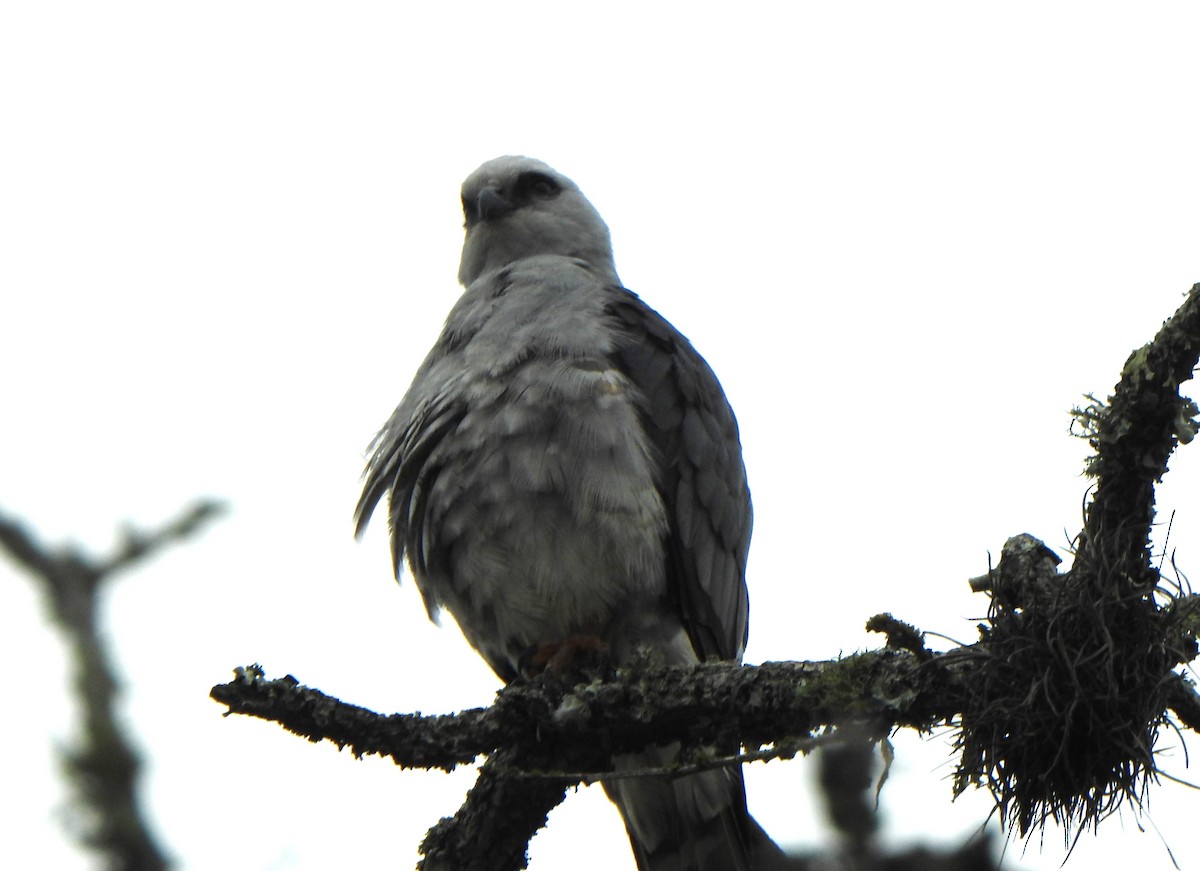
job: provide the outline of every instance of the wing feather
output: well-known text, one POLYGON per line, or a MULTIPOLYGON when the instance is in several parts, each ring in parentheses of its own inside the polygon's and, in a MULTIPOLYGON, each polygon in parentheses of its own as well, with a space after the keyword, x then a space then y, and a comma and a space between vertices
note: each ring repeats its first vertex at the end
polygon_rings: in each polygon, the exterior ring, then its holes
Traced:
POLYGON ((418 564, 423 565, 426 558, 423 533, 427 495, 440 469, 435 453, 445 436, 459 426, 465 414, 462 403, 451 400, 447 392, 441 392, 424 400, 411 412, 402 404, 377 436, 365 475, 364 491, 355 510, 356 534, 361 536, 380 499, 388 494, 388 512, 394 573, 399 577, 406 549, 418 564))
POLYGON ((614 287, 607 312, 615 321, 621 339, 613 354, 618 366, 643 395, 642 420, 659 459, 659 487, 671 522, 667 546, 669 591, 679 608, 689 637, 701 658, 740 659, 747 638, 748 606, 745 570, 752 525, 752 510, 735 416, 713 371, 683 335, 633 293, 614 287))

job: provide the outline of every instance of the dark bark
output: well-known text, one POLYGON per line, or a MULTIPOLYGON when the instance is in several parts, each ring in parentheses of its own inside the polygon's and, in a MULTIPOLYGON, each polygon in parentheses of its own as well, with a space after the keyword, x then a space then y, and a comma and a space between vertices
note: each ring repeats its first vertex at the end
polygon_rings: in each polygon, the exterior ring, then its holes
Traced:
POLYGON ((165 871, 171 864, 150 829, 137 794, 142 761, 118 721, 115 710, 119 686, 106 646, 98 631, 97 608, 104 582, 172 543, 189 537, 222 510, 216 502, 200 501, 160 529, 148 533, 126 530, 117 552, 105 558, 91 557, 74 548, 48 548, 18 521, 0 514, 0 545, 35 578, 46 593, 52 616, 68 641, 72 682, 80 709, 81 731, 78 745, 63 752, 63 764, 86 823, 80 835, 83 843, 101 857, 109 871, 165 871))
POLYGON ((1151 563, 1150 534, 1154 518, 1154 487, 1166 474, 1168 458, 1178 443, 1189 443, 1197 432, 1195 403, 1179 394, 1180 385, 1191 379, 1200 353, 1200 285, 1196 285, 1151 342, 1130 354, 1111 398, 1104 404, 1092 397, 1089 407, 1076 410, 1076 420, 1095 452, 1086 470, 1098 483, 1086 516, 1084 533, 1079 543, 1079 555, 1102 561, 1120 561, 1132 575, 1124 580, 1153 588, 1158 576, 1151 563))
MULTIPOLYGON (((652 743, 683 742, 685 749, 735 742, 747 746, 778 745, 765 755, 786 756, 810 749, 809 736, 821 727, 857 724, 877 739, 896 725, 926 731, 952 717, 962 707, 961 677, 973 661, 954 652, 921 663, 909 652, 882 650, 828 662, 781 662, 748 667, 719 661, 686 668, 646 667, 574 684, 557 680, 520 680, 500 690, 492 707, 468 710, 454 715, 376 714, 302 686, 292 676, 268 681, 258 665, 237 669, 237 680, 214 687, 211 696, 234 712, 274 721, 310 740, 328 740, 358 756, 379 754, 405 767, 449 769, 504 748, 517 748, 540 763, 535 776, 506 765, 512 776, 578 780, 607 775, 611 756, 640 749, 652 743), (803 737, 807 742, 792 750, 794 740, 803 737)), ((704 758, 684 764, 706 765, 704 758)))

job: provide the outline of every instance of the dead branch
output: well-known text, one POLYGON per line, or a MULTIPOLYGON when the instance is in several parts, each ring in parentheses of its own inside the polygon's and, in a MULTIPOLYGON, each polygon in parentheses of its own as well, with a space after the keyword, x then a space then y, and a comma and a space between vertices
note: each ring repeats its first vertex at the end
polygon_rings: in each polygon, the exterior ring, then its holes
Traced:
MULTIPOLYGON (((304 686, 291 676, 268 681, 259 665, 236 669, 236 680, 213 688, 210 695, 232 712, 271 720, 312 741, 328 740, 358 756, 378 754, 406 767, 451 769, 503 748, 518 748, 530 758, 543 757, 536 777, 555 779, 580 771, 610 773, 612 756, 678 740, 687 748, 701 748, 733 740, 745 747, 779 746, 784 755, 790 738, 809 735, 823 727, 865 723, 877 739, 897 725, 928 731, 957 713, 962 695, 959 676, 971 661, 956 654, 937 656, 922 664, 908 652, 881 650, 827 662, 782 662, 748 666, 716 661, 691 667, 644 667, 578 683, 541 679, 515 682, 500 690, 492 707, 468 710, 455 715, 379 714, 346 703, 304 686)), ((513 767, 505 776, 529 778, 513 767)))
POLYGON ((97 626, 98 596, 106 580, 174 543, 187 538, 224 510, 221 504, 208 500, 197 502, 161 528, 146 533, 127 529, 116 552, 108 557, 91 557, 75 547, 50 548, 16 519, 0 514, 0 546, 35 578, 47 596, 55 622, 68 638, 75 691, 81 706, 82 731, 79 746, 65 752, 63 761, 78 802, 89 824, 82 836, 83 843, 97 852, 111 871, 161 871, 171 866, 145 820, 136 791, 142 763, 113 712, 119 685, 97 626))

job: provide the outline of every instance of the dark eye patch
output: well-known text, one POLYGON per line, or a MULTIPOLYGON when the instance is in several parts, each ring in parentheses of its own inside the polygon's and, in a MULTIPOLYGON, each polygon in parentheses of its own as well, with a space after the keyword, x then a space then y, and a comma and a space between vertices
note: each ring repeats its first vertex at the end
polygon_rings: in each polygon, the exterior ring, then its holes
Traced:
POLYGON ((522 173, 518 178, 514 190, 518 199, 529 200, 534 198, 545 199, 550 199, 558 195, 561 190, 559 183, 552 177, 543 173, 535 171, 529 171, 522 173))

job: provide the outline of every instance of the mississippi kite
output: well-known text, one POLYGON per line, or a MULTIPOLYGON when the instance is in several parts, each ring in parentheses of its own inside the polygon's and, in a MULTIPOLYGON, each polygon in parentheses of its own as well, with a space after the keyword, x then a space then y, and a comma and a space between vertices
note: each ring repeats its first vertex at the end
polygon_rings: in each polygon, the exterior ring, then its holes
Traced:
MULTIPOLYGON (((505 682, 528 669, 532 653, 582 637, 603 641, 616 664, 647 650, 662 663, 685 664, 710 659, 741 660, 747 635, 748 598, 744 574, 753 517, 735 418, 715 375, 685 337, 618 281, 607 226, 574 183, 538 160, 509 156, 486 162, 463 182, 462 195, 466 234, 458 277, 465 289, 399 405, 374 441, 356 517, 359 533, 386 493, 396 575, 406 558, 431 616, 447 608, 473 646, 505 682)), ((605 785, 626 823, 639 868, 645 871, 727 871, 763 867, 777 849, 748 814, 741 770, 720 769, 684 777, 621 779, 605 785)), ((630 767, 670 761, 670 747, 625 760, 630 767)))

